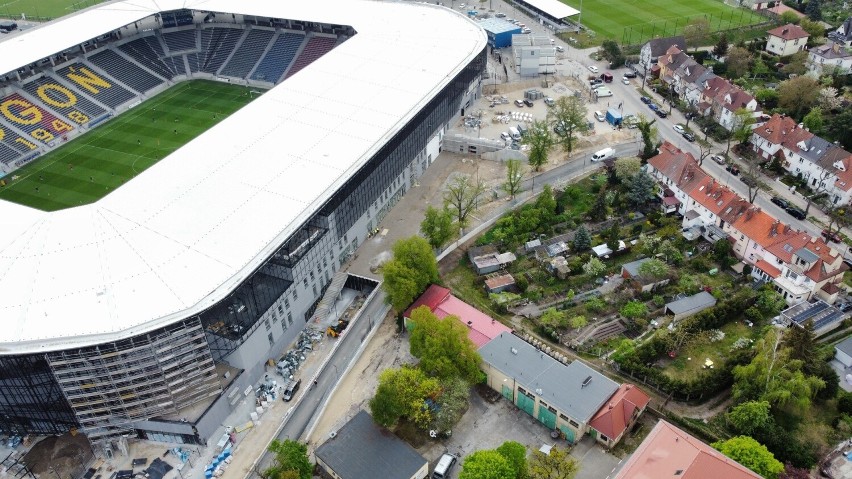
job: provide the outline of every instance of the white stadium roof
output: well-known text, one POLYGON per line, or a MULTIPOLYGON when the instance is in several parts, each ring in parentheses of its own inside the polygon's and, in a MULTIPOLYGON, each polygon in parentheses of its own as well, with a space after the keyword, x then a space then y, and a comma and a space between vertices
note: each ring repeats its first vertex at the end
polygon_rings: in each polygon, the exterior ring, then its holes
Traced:
POLYGON ((559 0, 524 0, 522 1, 542 11, 555 18, 561 19, 579 14, 580 11, 563 3, 559 0))
POLYGON ((486 35, 474 22, 447 8, 423 4, 344 0, 323 0, 274 2, 267 0, 131 0, 99 6, 0 42, 0 70, 10 71, 159 11, 187 8, 353 26, 358 34, 95 204, 48 213, 0 200, 0 319, 0 354, 18 354, 85 346, 149 331, 206 309, 230 293, 337 190, 486 46, 486 35))

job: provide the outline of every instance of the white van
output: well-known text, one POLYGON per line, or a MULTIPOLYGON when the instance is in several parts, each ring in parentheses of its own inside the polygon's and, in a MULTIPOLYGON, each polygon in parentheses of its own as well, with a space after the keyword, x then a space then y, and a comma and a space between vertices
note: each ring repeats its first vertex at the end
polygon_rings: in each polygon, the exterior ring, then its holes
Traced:
POLYGON ((448 477, 449 472, 456 461, 456 456, 449 454, 442 455, 434 469, 432 476, 433 479, 444 479, 448 477))
POLYGON ((510 127, 509 129, 509 133, 513 140, 520 141, 521 139, 521 135, 519 131, 516 127, 510 127))
POLYGON ((591 162, 598 162, 606 160, 614 157, 615 153, 615 149, 608 147, 594 153, 591 158, 591 162))

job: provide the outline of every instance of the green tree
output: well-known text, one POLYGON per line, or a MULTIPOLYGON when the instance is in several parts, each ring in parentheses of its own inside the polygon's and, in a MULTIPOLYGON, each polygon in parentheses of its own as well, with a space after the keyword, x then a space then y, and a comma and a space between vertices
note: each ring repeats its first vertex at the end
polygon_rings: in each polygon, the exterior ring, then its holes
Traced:
POLYGON ((551 126, 553 126, 556 132, 556 141, 566 153, 570 154, 575 147, 576 135, 589 131, 587 118, 588 112, 587 108, 581 100, 572 95, 559 97, 556 101, 554 107, 548 110, 547 119, 551 126))
POLYGON ((567 450, 553 446, 549 454, 545 454, 540 451, 534 451, 529 461, 529 479, 574 479, 579 469, 579 465, 569 454, 567 450))
POLYGON ((852 150, 852 128, 848 128, 852 123, 852 109, 846 109, 840 113, 831 117, 827 122, 825 132, 829 139, 838 141, 845 149, 852 150))
POLYGON ((807 70, 807 66, 806 64, 809 51, 805 50, 796 53, 788 57, 786 65, 781 68, 781 72, 786 75, 803 75, 807 70))
POLYGON ((732 408, 730 412, 726 415, 728 421, 734 428, 737 433, 750 436, 753 436, 761 432, 770 430, 774 424, 774 420, 771 411, 771 407, 768 401, 747 401, 732 408))
POLYGON ((725 62, 727 66, 727 71, 732 78, 739 78, 749 71, 749 67, 752 60, 752 54, 745 48, 736 46, 729 49, 725 62))
POLYGON ((805 115, 802 121, 805 127, 810 131, 815 134, 819 134, 823 131, 824 125, 822 109, 818 107, 813 107, 807 115, 805 115))
POLYGON ((753 112, 745 108, 740 108, 735 111, 731 131, 731 137, 741 144, 747 143, 750 139, 752 134, 752 126, 755 122, 753 112))
POLYGON ((646 172, 640 171, 628 179, 627 190, 627 198, 629 203, 635 207, 641 207, 654 197, 654 193, 655 183, 652 177, 646 172))
POLYGON ((516 159, 511 159, 506 162, 507 170, 506 179, 502 186, 505 192, 512 198, 519 192, 525 176, 525 172, 521 161, 516 159))
POLYGON ((810 36, 811 40, 815 40, 825 36, 825 29, 820 22, 805 18, 801 20, 800 24, 801 28, 807 32, 810 36))
POLYGON ((659 254, 661 254, 666 262, 673 265, 680 265, 684 259, 683 254, 673 241, 667 239, 660 242, 658 249, 659 254))
POLYGON ((816 338, 813 321, 808 319, 801 327, 792 327, 787 330, 784 340, 784 345, 789 347, 790 355, 791 359, 802 361, 804 371, 812 375, 817 373, 820 365, 823 361, 816 338))
POLYGON ((542 215, 542 220, 545 222, 550 222, 556 213, 557 207, 557 202, 553 193, 552 187, 548 184, 545 184, 541 193, 536 199, 535 203, 535 207, 541 211, 542 215))
POLYGON ((769 286, 764 286, 761 290, 756 302, 756 305, 764 317, 771 317, 780 313, 780 311, 786 307, 786 302, 782 296, 769 286))
POLYGON ((731 266, 735 260, 733 254, 733 247, 729 241, 717 241, 713 246, 713 257, 723 268, 727 268, 731 266))
POLYGON ((432 428, 440 432, 444 432, 451 431, 454 426, 461 418, 468 408, 470 392, 471 388, 469 383, 460 378, 452 378, 442 381, 440 394, 436 402, 438 406, 434 414, 434 420, 432 428))
POLYGON ((583 271, 588 275, 595 277, 601 276, 606 270, 605 264, 597 258, 593 256, 583 266, 583 271))
POLYGON ((587 250, 591 247, 591 236, 590 234, 584 225, 580 225, 576 231, 572 244, 574 251, 578 253, 583 252, 587 250))
POLYGON ((384 286, 389 304, 398 312, 403 311, 430 284, 438 281, 438 274, 437 263, 430 245, 425 239, 416 236, 410 238, 397 241, 393 247, 393 258, 383 266, 382 271, 384 282, 384 286))
POLYGON ((725 57, 729 49, 729 44, 726 33, 722 32, 719 37, 719 39, 713 49, 713 54, 716 58, 720 58, 725 57))
POLYGON ((289 478, 308 479, 312 477, 313 466, 308 457, 306 444, 288 439, 283 441, 273 440, 267 449, 274 454, 273 463, 270 467, 263 471, 262 477, 265 479, 285 479, 289 478))
POLYGON ((456 175, 450 182, 444 194, 444 203, 454 215, 457 223, 460 228, 466 228, 469 215, 478 210, 478 202, 486 188, 482 181, 478 181, 474 182, 469 176, 463 175, 456 175))
POLYGON ((398 369, 386 369, 379 375, 379 383, 374 397, 368 402, 373 418, 376 423, 388 428, 392 427, 403 417, 407 418, 422 428, 428 427, 433 419, 430 408, 424 407, 426 398, 433 398, 440 392, 440 384, 437 378, 429 378, 423 370, 411 366, 405 365, 398 369))
POLYGON ((453 223, 453 214, 446 208, 438 209, 430 205, 425 211, 424 219, 421 223, 420 228, 421 233, 425 236, 431 247, 435 250, 439 250, 448 242, 452 239, 455 234, 455 229, 453 223))
POLYGON ((821 4, 820 0, 808 0, 808 1, 805 7, 805 13, 810 20, 817 21, 822 19, 821 4))
POLYGON ((787 10, 781 14, 780 18, 781 24, 797 24, 800 22, 800 18, 795 12, 791 10, 787 10))
POLYGON ((462 465, 462 469, 459 475, 459 479, 510 479, 516 476, 512 466, 504 456, 495 450, 479 450, 469 455, 464 461, 462 465))
POLYGON ((655 258, 653 258, 639 265, 638 272, 640 276, 651 279, 658 279, 666 277, 670 274, 669 266, 665 263, 655 258))
POLYGON ((773 72, 759 56, 755 60, 750 70, 752 75, 752 80, 759 78, 765 78, 773 72))
POLYGON ((618 221, 614 221, 610 227, 605 233, 606 243, 607 241, 607 247, 614 252, 618 251, 620 244, 620 225, 618 221))
POLYGON ((606 188, 601 188, 596 198, 595 203, 592 209, 588 212, 590 219, 596 221, 600 221, 605 220, 608 214, 608 210, 606 194, 606 188))
POLYGON ((724 441, 720 441, 712 444, 713 447, 732 459, 736 461, 767 479, 777 479, 779 474, 783 471, 784 467, 765 446, 748 436, 738 436, 724 441))
POLYGON ((536 171, 540 170, 542 166, 546 164, 548 160, 548 154, 550 150, 556 142, 550 131, 546 122, 541 120, 535 120, 521 142, 529 147, 528 157, 530 166, 536 171))
POLYGON ((459 377, 471 383, 475 382, 479 376, 479 364, 481 360, 475 346, 468 337, 468 329, 456 316, 449 316, 443 319, 438 319, 425 305, 412 311, 411 318, 412 327, 409 342, 412 355, 420 359, 419 367, 429 375, 441 378, 459 377))
POLYGON ((564 312, 558 310, 554 307, 550 307, 544 311, 539 319, 539 323, 543 326, 552 330, 557 330, 565 328, 568 324, 566 316, 564 312))
POLYGON ((571 328, 576 329, 580 329, 586 326, 588 322, 585 316, 581 315, 578 315, 573 317, 569 320, 569 324, 571 328))
POLYGON ((648 314, 648 309, 646 304, 640 301, 630 301, 624 305, 619 312, 623 317, 630 319, 638 319, 643 317, 648 314))
POLYGON ((657 119, 647 120, 644 115, 640 114, 638 116, 639 119, 636 124, 638 130, 639 130, 643 140, 643 150, 641 158, 646 160, 656 155, 656 147, 654 143, 654 138, 656 135, 655 127, 653 126, 657 119))
POLYGON ((601 46, 604 59, 605 58, 609 61, 613 68, 617 68, 623 66, 625 63, 625 57, 617 42, 610 40, 604 40, 601 46))
POLYGON ((614 164, 615 172, 618 179, 625 180, 640 172, 641 166, 641 161, 635 157, 618 158, 614 164))
POLYGON ((778 103, 779 95, 776 90, 767 88, 757 90, 754 96, 757 101, 767 110, 772 109, 776 107, 778 103))
POLYGON ((710 30, 709 20, 704 17, 696 17, 691 19, 690 19, 683 29, 682 33, 686 40, 687 46, 692 46, 693 49, 697 49, 707 36, 710 30))
POLYGON ((526 479, 528 476, 526 455, 527 451, 525 446, 515 441, 506 441, 495 450, 505 458, 515 472, 515 474, 511 477, 518 479, 526 479))
POLYGON ((805 112, 811 109, 815 105, 819 95, 819 85, 817 81, 807 76, 797 76, 797 77, 781 82, 778 89, 779 95, 779 106, 786 111, 792 117, 797 120, 802 118, 805 112))

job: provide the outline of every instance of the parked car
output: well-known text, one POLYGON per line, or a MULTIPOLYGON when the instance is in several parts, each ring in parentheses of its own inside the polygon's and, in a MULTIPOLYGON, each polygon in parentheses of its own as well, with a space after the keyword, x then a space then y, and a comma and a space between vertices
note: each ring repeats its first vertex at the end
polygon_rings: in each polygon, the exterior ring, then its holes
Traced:
POLYGON ((520 100, 515 100, 515 102, 514 102, 517 107, 523 107, 524 105, 524 101, 520 100))
POLYGON ((609 97, 613 96, 613 95, 612 91, 607 88, 603 87, 605 88, 598 88, 596 91, 596 96, 600 98, 605 97, 609 97))
POLYGON ((695 136, 691 133, 687 132, 683 132, 685 133, 682 133, 683 138, 690 142, 694 142, 696 140, 695 136))
POLYGON ((547 97, 543 99, 544 103, 548 106, 553 106, 555 105, 555 101, 554 99, 550 97, 547 97))
POLYGON ((841 243, 842 239, 838 233, 825 229, 823 229, 821 233, 822 236, 828 241, 837 243, 841 243))
POLYGON ((613 80, 613 76, 611 73, 607 72, 603 73, 600 77, 604 82, 611 83, 613 80))
POLYGON ((805 212, 799 208, 794 206, 791 206, 786 209, 787 213, 794 217, 795 218, 801 220, 805 220, 806 216, 805 212))
POLYGON ((785 200, 776 196, 771 197, 771 201, 774 205, 775 204, 785 210, 790 207, 790 204, 785 200))
POLYGON ((652 103, 647 103, 648 107, 653 111, 659 110, 656 104, 652 103))
POLYGON ((565 52, 564 47, 557 45, 555 48, 556 51, 559 52, 565 52))
POLYGON ((497 12, 495 15, 495 17, 499 18, 503 18, 506 17, 506 14, 501 12, 497 12))
POLYGON ((593 87, 597 85, 603 85, 603 80, 599 78, 595 78, 589 80, 590 85, 593 87))
POLYGON ((644 96, 643 95, 640 99, 642 102, 648 105, 651 105, 652 103, 652 99, 648 97, 644 96))
POLYGON ((726 171, 730 172, 731 174, 735 176, 739 175, 740 171, 738 167, 737 166, 732 164, 728 164, 726 167, 726 171))
POLYGON ((656 115, 661 118, 665 118, 667 117, 667 113, 663 110, 658 108, 658 109, 655 110, 656 115))
POLYGON ((605 121, 605 114, 601 111, 595 111, 594 114, 595 119, 601 122, 605 121))
POLYGON ((685 132, 685 129, 683 125, 679 124, 675 124, 674 126, 673 124, 673 128, 677 133, 682 134, 685 132))
POLYGON ((622 79, 622 83, 626 85, 628 85, 630 84, 630 80, 626 77, 623 77, 622 79))
POLYGON ((591 72, 597 74, 599 71, 598 67, 594 65, 592 65, 587 68, 591 71, 591 72))
POLYGON ((531 107, 535 106, 534 105, 532 101, 528 99, 524 99, 523 102, 526 106, 531 107))
POLYGON ((282 396, 283 401, 288 402, 292 400, 296 392, 300 389, 301 379, 299 379, 289 385, 285 391, 282 396))
POLYGON ((630 79, 638 77, 636 73, 632 71, 627 71, 629 72, 625 72, 623 76, 630 79))
POLYGON ((713 161, 720 165, 724 165, 726 161, 725 158, 720 155, 713 155, 709 158, 713 161))

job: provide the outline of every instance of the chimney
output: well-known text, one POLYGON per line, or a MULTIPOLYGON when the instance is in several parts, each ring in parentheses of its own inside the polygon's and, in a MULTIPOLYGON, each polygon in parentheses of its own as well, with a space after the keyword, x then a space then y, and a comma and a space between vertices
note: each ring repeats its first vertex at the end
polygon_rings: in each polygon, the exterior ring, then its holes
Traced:
POLYGON ((787 34, 789 30, 790 29, 784 28, 781 33, 783 34, 781 35, 787 34))
POLYGON ((832 51, 836 54, 839 54, 840 50, 840 47, 838 43, 833 43, 832 47, 832 51))

